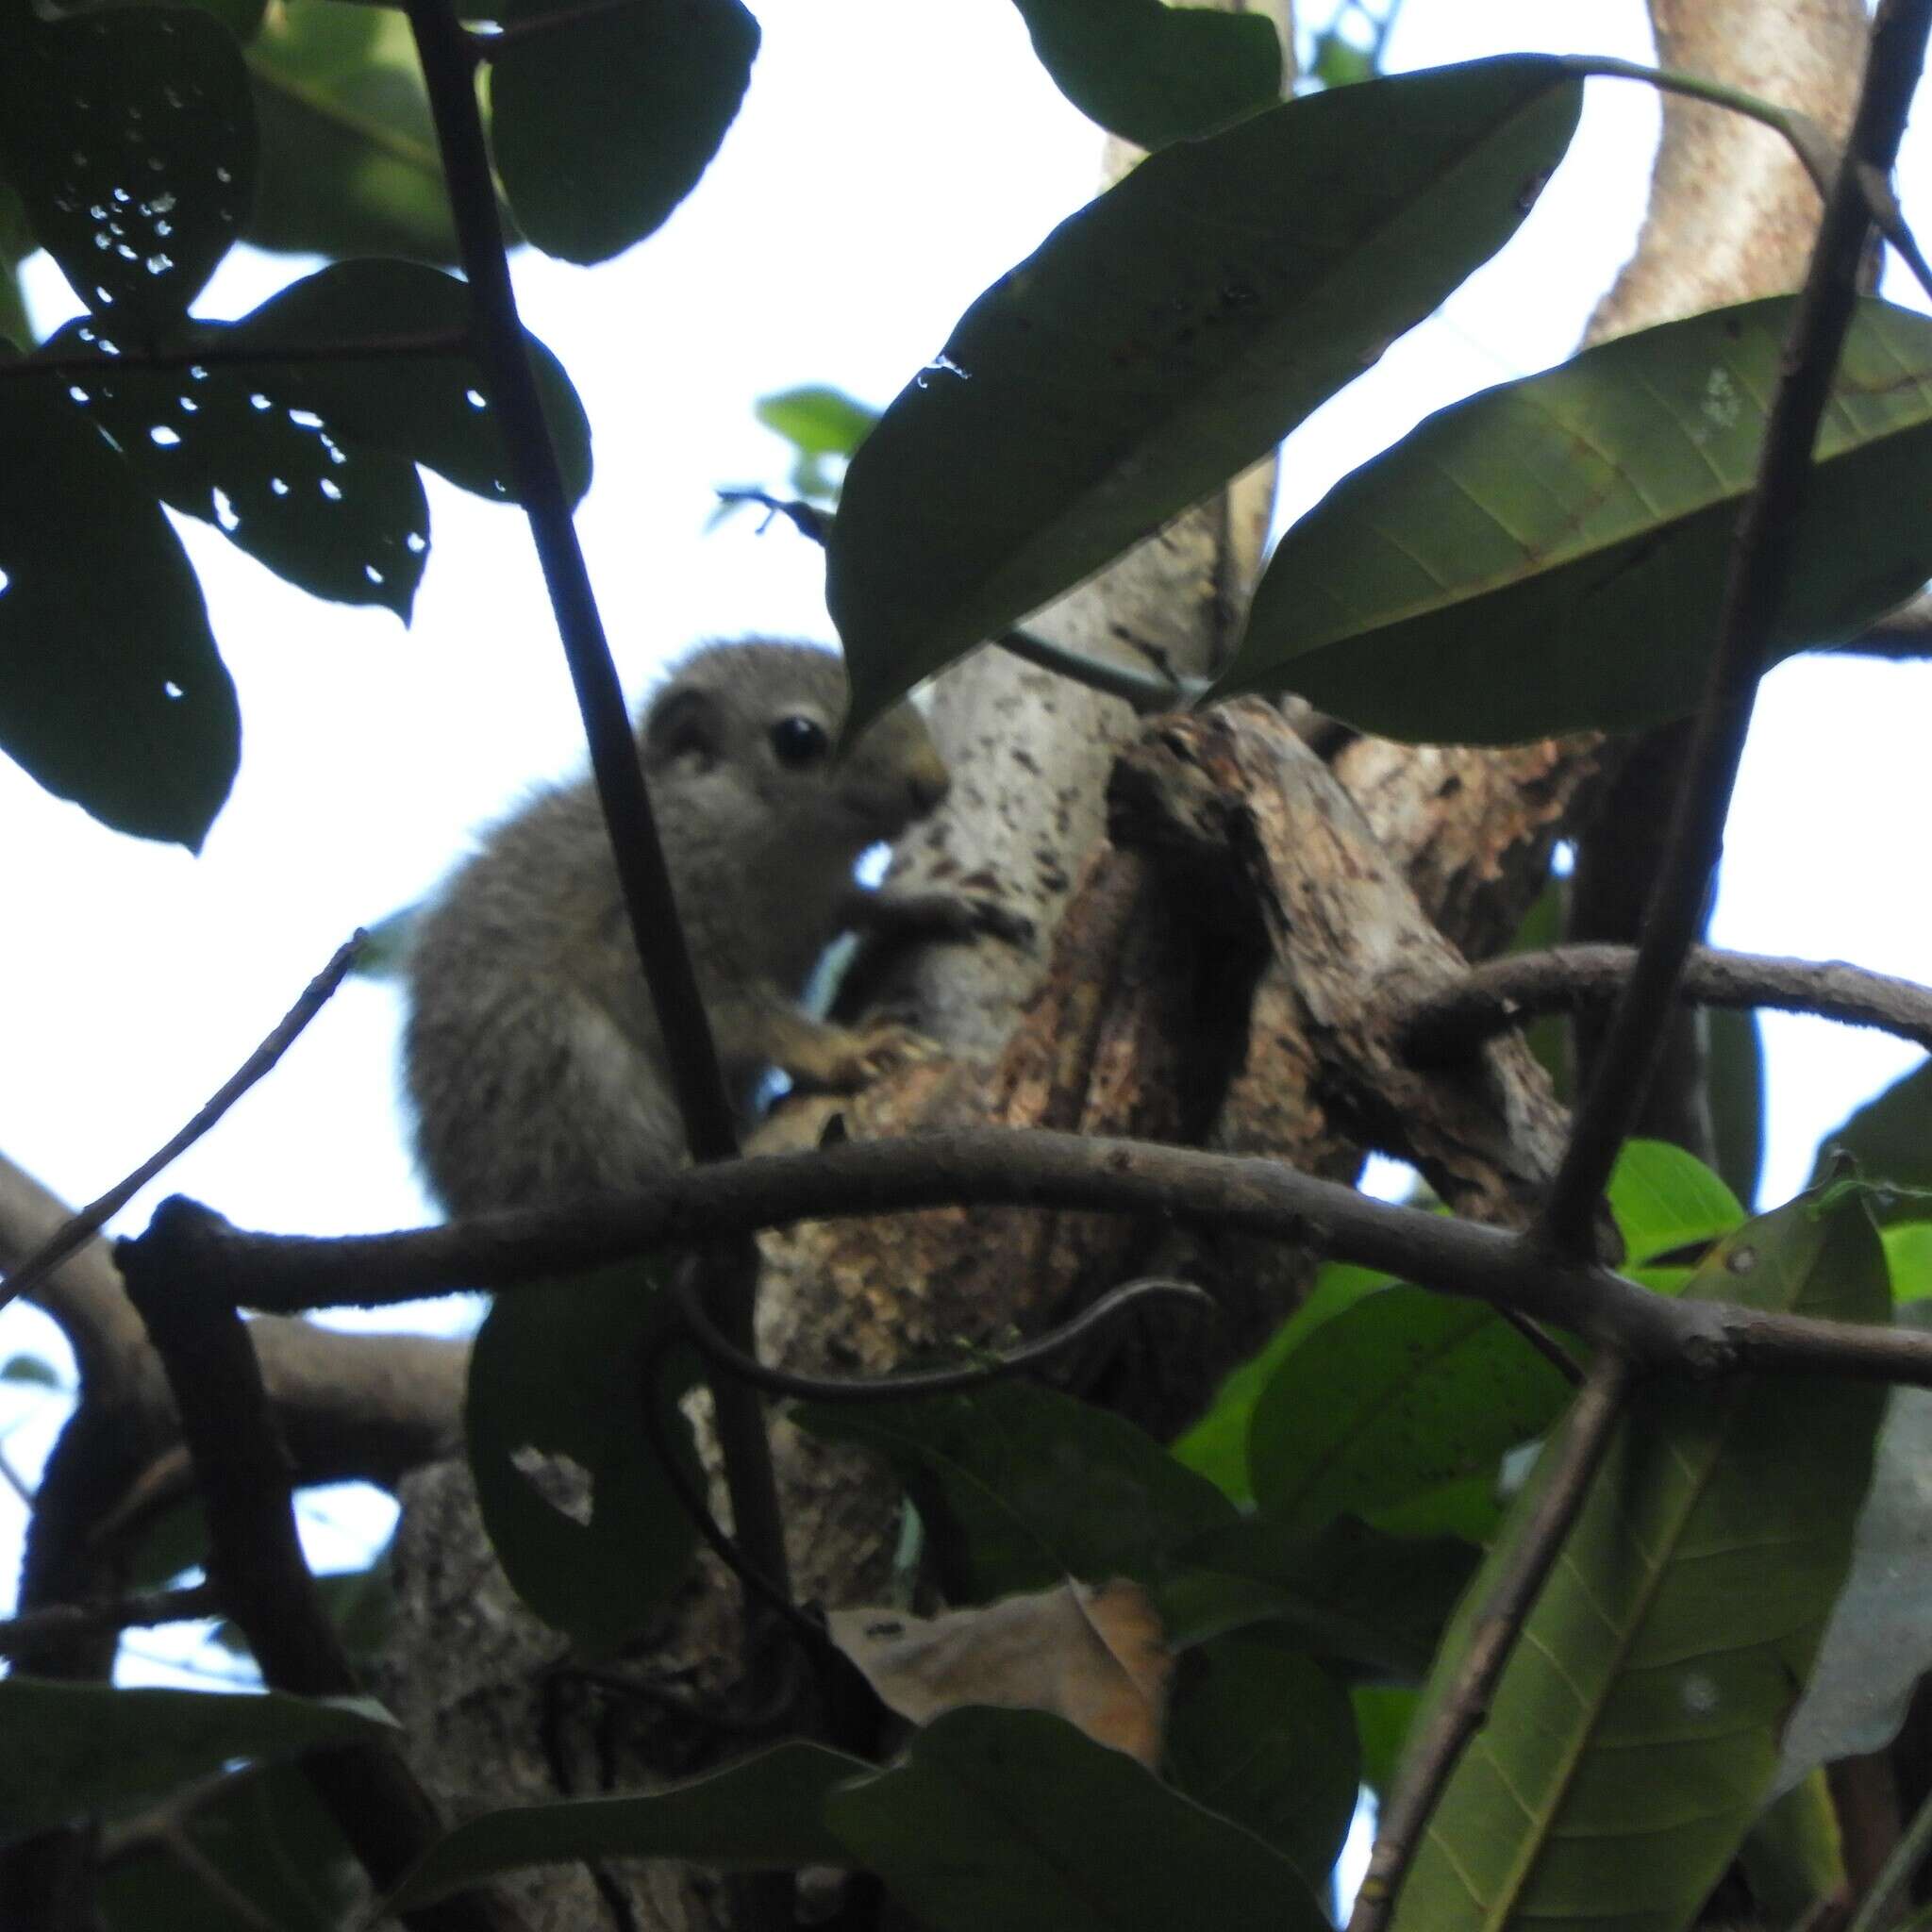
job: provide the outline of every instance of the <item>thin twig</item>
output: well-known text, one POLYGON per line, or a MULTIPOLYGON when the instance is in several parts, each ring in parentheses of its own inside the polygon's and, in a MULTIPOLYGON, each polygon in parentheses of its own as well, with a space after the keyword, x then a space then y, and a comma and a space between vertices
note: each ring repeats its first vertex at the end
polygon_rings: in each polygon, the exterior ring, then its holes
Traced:
POLYGON ((528 520, 582 716, 596 791, 608 826, 633 939, 648 983, 689 1146, 699 1162, 727 1158, 737 1152, 736 1128, 681 926, 628 711, 591 584, 517 308, 475 97, 472 42, 444 0, 411 0, 408 9, 441 150, 463 269, 473 291, 475 354, 508 458, 516 492, 528 520))
POLYGON ((1928 264, 1904 214, 1889 174, 1862 164, 1858 170, 1858 178, 1874 223, 1895 251, 1924 292, 1932 296, 1932 264, 1928 264))
POLYGON ((1156 1298, 1212 1313, 1216 1307, 1211 1297, 1192 1283, 1160 1278, 1144 1278, 1122 1285, 1098 1298, 1076 1316, 1010 1350, 956 1369, 911 1371, 874 1376, 824 1376, 797 1373, 768 1365, 731 1343, 710 1324, 690 1285, 680 1278, 675 1291, 690 1339, 718 1367, 765 1392, 834 1404, 869 1404, 965 1392, 1041 1368, 1106 1330, 1134 1307, 1156 1298))
POLYGON ((1560 1437, 1547 1453, 1557 1458, 1527 1519, 1524 1522, 1473 1624, 1453 1681, 1407 1752, 1395 1788, 1381 1815, 1377 1836, 1346 1932, 1382 1932, 1433 1811, 1465 1744, 1486 1719, 1491 1695, 1533 1604, 1578 1513, 1610 1441, 1631 1376, 1628 1363, 1611 1353, 1594 1364, 1560 1437))
POLYGON ((0 1307, 37 1288, 137 1192, 214 1126, 244 1093, 271 1071, 328 1001, 352 968, 366 936, 359 927, 337 952, 264 1041, 193 1117, 156 1153, 101 1196, 78 1211, 0 1285, 0 1307))
POLYGON ((49 1605, 0 1622, 0 1657, 12 1657, 48 1641, 221 1616, 221 1597, 210 1584, 203 1584, 108 1602, 49 1605))
POLYGON ((1678 801, 1646 915, 1639 958, 1606 1035, 1596 1074, 1575 1121, 1573 1138, 1533 1236, 1555 1254, 1582 1254, 1593 1240, 1597 1201, 1651 1079, 1685 959, 1697 937, 1706 891, 1713 874, 1772 626, 1784 599, 1817 434, 1857 298, 1857 277, 1872 223, 1858 172, 1862 165, 1890 174, 1924 60, 1932 0, 1899 0, 1880 8, 1873 27, 1866 73, 1844 163, 1832 188, 1783 356, 1783 373, 1765 430, 1757 477, 1736 528, 1719 632, 1678 801))
POLYGON ((1784 139, 1822 197, 1828 195, 1840 158, 1834 143, 1812 117, 1707 77, 1674 70, 1658 69, 1613 57, 1574 55, 1558 57, 1567 70, 1582 77, 1625 78, 1648 85, 1661 92, 1670 92, 1728 109, 1762 125, 1784 139))
MULTIPOLYGON (((1097 659, 1017 626, 999 634, 991 641, 1021 660, 1128 703, 1139 714, 1155 715, 1190 707, 1208 690, 1209 681, 1202 678, 1171 678, 1115 662, 1097 659)), ((756 488, 721 488, 716 491, 723 503, 756 503, 773 514, 786 517, 802 536, 822 545, 827 544, 835 514, 795 499, 782 499, 756 488)))
POLYGON ((469 336, 443 330, 325 342, 251 345, 225 341, 116 345, 111 353, 49 355, 44 353, 0 362, 0 382, 63 379, 70 381, 123 375, 130 372, 158 373, 222 368, 254 370, 371 361, 389 362, 426 359, 474 359, 469 336))
MULTIPOLYGON (((196 1240, 204 1225, 192 1205, 173 1200, 158 1209, 149 1236, 121 1248, 124 1277, 167 1374, 207 1513, 209 1574, 228 1613, 246 1637, 268 1686, 308 1696, 354 1696, 361 1690, 302 1555, 291 1501, 288 1455, 269 1410, 257 1357, 235 1306, 236 1283, 219 1248, 196 1240)), ((311 1752, 301 1760, 306 1774, 378 1889, 391 1889, 441 1834, 442 1822, 396 1748, 358 1744, 311 1752)), ((494 1893, 472 1890, 450 1901, 402 1915, 413 1932, 522 1932, 523 1920, 494 1893)))
MULTIPOLYGON (((691 1155, 700 1163, 728 1160, 739 1151, 735 1121, 688 948, 626 708, 582 552, 516 304, 475 88, 475 46, 445 0, 408 0, 407 8, 441 148, 463 268, 472 287, 476 355, 532 533, 583 720, 594 782, 628 919, 664 1046, 667 1070, 691 1155)), ((721 1375, 711 1381, 716 1423, 741 1536, 769 1576, 783 1582, 788 1565, 762 1413, 754 1391, 721 1375)), ((716 1324, 746 1347, 754 1331, 756 1268, 734 1267, 716 1271, 716 1296, 707 1299, 716 1324)))
MULTIPOLYGON (((1399 1049, 1418 1066, 1441 1065, 1457 1060, 1480 1041, 1546 1015, 1575 1012, 1613 1001, 1628 980, 1638 954, 1632 946, 1578 943, 1493 959, 1472 968, 1464 978, 1420 1000, 1400 1021, 1399 1049)), ((1932 989, 1838 961, 1824 962, 1727 952, 1700 946, 1690 953, 1676 996, 1687 1003, 1725 1008, 1768 1008, 1809 1014, 1889 1032, 1932 1050, 1932 989)))
POLYGON ((1098 691, 1125 701, 1140 714, 1148 715, 1187 708, 1208 689, 1208 680, 1198 678, 1171 679, 1124 664, 1099 659, 1058 644, 1033 632, 1016 628, 1003 632, 991 641, 1013 657, 1098 691))

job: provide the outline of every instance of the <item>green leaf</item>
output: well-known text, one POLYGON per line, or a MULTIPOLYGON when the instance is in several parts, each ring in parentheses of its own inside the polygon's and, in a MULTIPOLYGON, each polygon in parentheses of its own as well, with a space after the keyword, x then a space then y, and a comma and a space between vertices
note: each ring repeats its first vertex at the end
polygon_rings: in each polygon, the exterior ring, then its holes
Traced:
POLYGON ((758 421, 792 444, 804 456, 850 458, 878 420, 879 412, 834 387, 812 384, 758 398, 753 409, 758 421))
POLYGON ((1363 1782, 1380 1798, 1386 1797, 1409 1734, 1420 1699, 1420 1691, 1405 1687, 1357 1684, 1351 1692, 1361 1747, 1363 1782))
POLYGON ((1753 1901, 1768 1924, 1801 1926, 1819 1901, 1850 1892, 1836 1809, 1824 1771, 1820 1768, 1774 1801, 1753 1825, 1740 1848, 1740 1859, 1750 1885, 1753 1901))
MULTIPOLYGON (((1932 1558, 1932 1391, 1893 1388, 1878 1439, 1872 1488, 1857 1522, 1850 1574, 1826 1628, 1811 1679, 1786 1730, 1777 1784, 1787 1790, 1816 1765, 1885 1750, 1898 1733, 1920 1678, 1932 1664, 1932 1603, 1923 1584, 1932 1558)), ((1901 1310, 1900 1324, 1925 1329, 1932 1309, 1922 1307, 1901 1310)))
POLYGON ((0 385, 0 443, 9 455, 0 469, 0 745, 45 788, 118 830, 199 848, 231 785, 239 758, 240 721, 234 688, 215 648, 197 579, 159 508, 93 429, 72 419, 69 406, 17 379, 0 385))
POLYGON ((1357 84, 1374 77, 1378 70, 1374 54, 1357 46, 1339 32, 1329 28, 1317 35, 1308 70, 1309 77, 1324 88, 1335 88, 1357 84))
MULTIPOLYGON (((1564 937, 1568 901, 1567 879, 1551 872, 1505 951, 1508 954, 1541 951, 1560 944, 1564 937)), ((1574 1104, 1574 1075, 1568 1022, 1559 1014, 1544 1014, 1522 1027, 1525 1041, 1550 1080, 1554 1097, 1566 1108, 1574 1104)))
POLYGON ((1744 1209, 1722 1180, 1688 1152, 1665 1141, 1637 1140, 1624 1143, 1606 1192, 1624 1245, 1626 1263, 1637 1267, 1664 1256, 1709 1242, 1738 1227, 1746 1218, 1744 1209))
POLYGON ((859 1406, 806 1405, 793 1418, 815 1436, 869 1449, 891 1466, 920 1510, 943 1595, 956 1607, 1056 1584, 1068 1576, 1096 1582, 1119 1575, 1151 1583, 1165 1574, 1177 1548, 1204 1531, 1234 1522, 1234 1509, 1213 1486, 1177 1464, 1159 1445, 1125 1419, 1041 1388, 1010 1380, 962 1395, 859 1406))
POLYGON ((1492 1474, 1506 1451, 1541 1433, 1562 1410, 1570 1387, 1558 1371, 1486 1306, 1401 1285, 1374 1294, 1315 1330, 1281 1365, 1256 1405, 1248 1447, 1254 1491, 1263 1510, 1288 1533, 1307 1533, 1342 1513, 1368 1514, 1461 1477, 1492 1474))
MULTIPOLYGON (((1400 443, 1344 479, 1283 538, 1257 590, 1245 640, 1211 695, 1290 689, 1364 729, 1410 741, 1502 743, 1579 728, 1633 730, 1691 710, 1703 691, 1738 510, 1752 488, 1794 298, 1780 297, 1716 310, 1612 340, 1544 374, 1497 388, 1431 416, 1400 443)), ((1788 590, 1771 639, 1774 657, 1855 632, 1932 576, 1932 526, 1918 511, 1920 486, 1932 455, 1932 320, 1869 299, 1855 315, 1820 438, 1788 590)))
POLYGON ((59 1376, 51 1365, 40 1357, 25 1353, 17 1353, 9 1357, 0 1369, 0 1381, 58 1391, 63 1385, 59 1376))
POLYGON ((244 1694, 66 1684, 10 1675, 0 1686, 0 1837, 26 1835, 88 1813, 161 1792, 236 1759, 275 1760, 329 1746, 395 1739, 393 1721, 371 1699, 308 1699, 282 1693, 244 1694))
POLYGON ((234 239, 251 206, 256 177, 257 135, 241 54, 226 30, 204 11, 183 8, 112 8, 70 20, 40 21, 24 6, 0 12, 0 171, 21 196, 35 236, 92 310, 136 338, 159 334, 181 317, 234 239))
MULTIPOLYGON (((1396 1906, 1396 1932, 1591 1923, 1608 1932, 1677 1932, 1710 1890, 1768 1795, 1783 1731, 1850 1559, 1852 1529, 1869 1477, 1883 1390, 1823 1378, 1737 1378, 1719 1388, 1658 1380, 1634 1392, 1563 1551, 1530 1614, 1478 1731, 1451 1775, 1396 1906)), ((1832 1319, 1883 1321, 1890 1306, 1875 1231, 1856 1200, 1824 1211, 1807 1197, 1730 1235, 1699 1271, 1691 1294, 1832 1319)), ((1453 1681, 1496 1564, 1506 1560, 1545 1475, 1530 1483, 1439 1657, 1430 1700, 1453 1681)))
POLYGON ((1906 1304, 1932 1296, 1932 1223, 1919 1221, 1892 1224, 1880 1230, 1895 1303, 1906 1304))
POLYGON ((939 357, 893 403, 853 461, 829 548, 827 594, 853 675, 852 732, 921 678, 1050 600, 1270 450, 1298 421, 1360 373, 1512 235, 1572 138, 1581 93, 1554 60, 1518 57, 1411 75, 1286 103, 1211 138, 1161 150, 1070 220, 968 308, 939 357))
MULTIPOLYGON (((1830 1157, 1838 1151, 1851 1155, 1865 1177, 1878 1184, 1893 1183, 1903 1191, 1932 1191, 1932 1059, 1927 1059, 1859 1108, 1821 1140, 1812 1175, 1814 1183, 1824 1176, 1830 1157)), ((1906 1191, 1895 1201, 1868 1197, 1868 1203, 1881 1223, 1924 1217, 1926 1203, 1906 1191)))
POLYGON ((1040 1712, 965 1708, 948 1713, 916 1735, 900 1764, 833 1790, 826 1802, 827 1819, 855 1859, 878 1874, 929 1932, 1172 1932, 1178 1926, 1213 1926, 1217 1932, 1327 1932, 1327 1922, 1291 1864, 1240 1825, 1202 1808, 1119 1752, 1092 1742, 1064 1721, 1040 1712))
POLYGON ((1176 1554, 1177 1574, 1156 1593, 1171 1642, 1179 1649, 1202 1638, 1268 1619, 1299 1646, 1317 1656, 1421 1677, 1433 1656, 1444 1626, 1476 1566, 1478 1553, 1471 1543, 1452 1538, 1407 1539, 1381 1533, 1347 1517, 1331 1523, 1314 1536, 1291 1537, 1272 1518, 1261 1515, 1208 1534, 1176 1554))
POLYGON ((1371 1292, 1392 1285, 1395 1277, 1344 1263, 1323 1263, 1301 1307, 1274 1334, 1258 1354, 1228 1374, 1205 1415, 1171 1447, 1174 1459, 1212 1481, 1236 1504, 1245 1506, 1254 1502, 1248 1469, 1248 1441, 1254 1406, 1279 1365, 1314 1328, 1371 1292))
MULTIPOLYGON (((693 1526, 650 1449, 641 1419, 643 1363, 672 1315, 644 1265, 616 1267, 581 1279, 537 1284, 496 1298, 472 1350, 465 1415, 470 1460, 485 1525, 508 1580, 531 1609, 591 1654, 607 1652, 644 1626, 684 1574, 694 1546, 693 1526)), ((670 1372, 653 1392, 665 1434, 689 1454, 688 1429, 675 1405, 691 1375, 670 1372)), ((693 1458, 687 1478, 701 1483, 693 1458)))
POLYGON ((351 970, 355 975, 377 981, 397 982, 403 977, 423 904, 417 901, 371 923, 364 930, 364 942, 351 970))
POLYGON ((1354 1714, 1347 1692, 1313 1661, 1257 1632, 1220 1638, 1189 1656, 1168 1724, 1165 1771, 1174 1788, 1211 1811, 1242 1824, 1287 1857, 1310 1889, 1323 1889, 1348 1830, 1358 1794, 1360 1764, 1354 1714))
POLYGON ((734 1871, 847 1862, 844 1847, 823 1821, 824 1801, 841 1784, 874 1771, 870 1763, 814 1743, 791 1740, 724 1770, 645 1796, 585 1800, 504 1809, 474 1817, 444 1835, 385 1904, 391 1913, 425 1904, 491 1875, 529 1866, 611 1857, 678 1857, 734 1871))
POLYGON ((1147 150, 1211 134, 1278 101, 1283 87, 1283 63, 1278 31, 1265 15, 1217 12, 1202 7, 1168 6, 1161 0, 1016 0, 1039 58, 1065 97, 1106 129, 1147 150))
POLYGON ((245 54, 261 144, 259 189, 244 239, 263 249, 338 256, 387 256, 448 265, 458 258, 433 125, 407 19, 400 10, 298 0, 271 9, 245 54))
POLYGON ((582 264, 602 261, 654 232, 698 182, 739 109, 759 43, 758 25, 737 0, 628 0, 622 6, 591 9, 523 0, 506 9, 504 41, 491 51, 493 158, 524 235, 547 254, 582 264))
POLYGON ((1765 1073, 1761 1021, 1756 1010, 1715 1008, 1706 1010, 1707 1032, 1707 1089, 1717 1168, 1740 1202, 1755 1203, 1763 1167, 1765 1109, 1765 1073))
POLYGON ((103 1863, 96 1879, 103 1916, 111 1932, 335 1932, 353 1921, 357 1873, 347 1844, 299 1768, 279 1766, 235 1774, 220 1794, 189 1807, 173 1824, 173 1839, 158 1833, 136 1840, 103 1863), (175 1845, 186 1842, 192 1863, 176 1856, 175 1845))

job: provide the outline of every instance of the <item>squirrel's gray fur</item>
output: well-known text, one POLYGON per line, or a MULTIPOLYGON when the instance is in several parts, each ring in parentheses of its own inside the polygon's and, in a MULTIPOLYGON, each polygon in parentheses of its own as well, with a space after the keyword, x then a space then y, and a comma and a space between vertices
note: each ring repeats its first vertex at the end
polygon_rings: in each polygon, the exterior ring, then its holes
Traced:
MULTIPOLYGON (((683 1160, 685 1140, 590 778, 540 792, 494 828, 425 910, 410 946, 405 1067, 422 1173, 452 1214, 558 1203, 634 1187, 683 1160)), ((800 643, 753 641, 702 646, 674 667, 647 708, 638 732, 653 804, 691 957, 735 1105, 747 1113, 762 1070, 774 1065, 822 1088, 853 1088, 917 1046, 904 1027, 846 1028, 810 1019, 794 1004, 816 960, 839 929, 862 918, 864 897, 851 876, 858 855, 933 809, 948 790, 947 771, 918 711, 904 703, 878 719, 841 762, 830 758, 847 699, 843 668, 836 656, 800 643)), ((958 906, 932 924, 953 933, 1000 928, 983 907, 962 915, 958 906)))

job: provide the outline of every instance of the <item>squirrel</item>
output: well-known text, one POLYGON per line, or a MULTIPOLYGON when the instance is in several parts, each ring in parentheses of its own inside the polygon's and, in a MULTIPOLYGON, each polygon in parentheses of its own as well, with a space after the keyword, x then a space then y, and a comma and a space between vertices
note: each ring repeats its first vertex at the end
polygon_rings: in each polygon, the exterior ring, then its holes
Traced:
MULTIPOLYGON (((932 811, 949 791, 949 773, 918 710, 903 702, 880 717, 841 761, 832 756, 847 696, 842 664, 835 655, 799 642, 755 640, 701 645, 672 668, 637 727, 641 756, 691 959, 735 1110, 749 1121, 762 1076, 773 1067, 815 1089, 846 1091, 934 1049, 908 1027, 889 1023, 855 1029, 808 1017, 796 1001, 822 953, 840 930, 884 929, 961 941, 984 933, 1018 942, 1028 929, 992 899, 946 893, 890 894, 861 889, 852 876, 858 857, 932 811)), ((408 949, 404 1060, 420 1170, 446 1211, 458 1215, 565 1202, 635 1187, 679 1165, 688 1153, 651 1000, 636 955, 597 798, 588 776, 538 793, 489 833, 422 913, 408 949)))

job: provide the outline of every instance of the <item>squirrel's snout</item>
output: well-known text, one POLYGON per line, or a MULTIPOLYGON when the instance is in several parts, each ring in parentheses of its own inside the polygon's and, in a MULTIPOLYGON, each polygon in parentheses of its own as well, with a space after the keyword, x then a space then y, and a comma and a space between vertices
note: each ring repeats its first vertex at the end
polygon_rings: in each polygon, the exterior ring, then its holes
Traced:
POLYGON ((951 784, 950 774, 935 753, 929 762, 921 764, 908 774, 908 786, 916 817, 924 817, 932 811, 948 794, 951 784))

